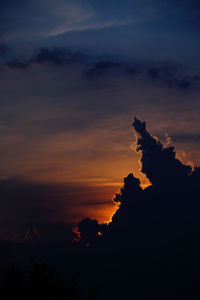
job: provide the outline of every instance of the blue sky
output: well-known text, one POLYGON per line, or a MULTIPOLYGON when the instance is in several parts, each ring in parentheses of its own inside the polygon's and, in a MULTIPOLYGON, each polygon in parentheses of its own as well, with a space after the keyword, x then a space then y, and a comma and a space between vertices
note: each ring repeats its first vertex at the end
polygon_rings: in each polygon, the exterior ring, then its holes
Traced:
POLYGON ((22 52, 23 47, 25 53, 32 48, 48 45, 56 45, 74 47, 100 54, 122 56, 131 59, 145 59, 176 60, 194 65, 198 59, 199 45, 198 33, 199 29, 199 16, 200 6, 198 1, 84 1, 79 0, 73 1, 67 0, 51 1, 47 0, 43 1, 34 0, 24 1, 14 1, 10 0, 1 2, 2 38, 10 44, 16 45, 22 52))

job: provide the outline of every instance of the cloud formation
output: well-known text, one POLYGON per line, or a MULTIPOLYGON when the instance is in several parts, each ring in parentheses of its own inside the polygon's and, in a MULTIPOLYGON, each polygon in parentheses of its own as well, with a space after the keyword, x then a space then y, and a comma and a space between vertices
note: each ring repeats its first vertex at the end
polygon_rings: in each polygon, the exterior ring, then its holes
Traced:
POLYGON ((163 65, 159 66, 153 67, 148 70, 148 74, 151 79, 156 83, 165 84, 170 87, 176 87, 182 89, 188 88, 192 86, 191 85, 200 80, 200 76, 196 75, 190 76, 192 75, 184 75, 178 74, 177 70, 178 71, 176 67, 172 65, 163 65))
POLYGON ((142 81, 148 80, 152 84, 159 86, 165 86, 169 88, 175 88, 182 90, 198 87, 200 80, 200 75, 189 73, 185 70, 183 70, 175 64, 165 63, 158 64, 156 63, 152 64, 148 63, 130 63, 119 60, 102 60, 99 58, 90 57, 81 51, 72 51, 71 49, 64 47, 57 47, 53 48, 41 48, 33 55, 30 58, 22 59, 17 58, 8 60, 2 64, 1 70, 6 67, 13 69, 24 70, 36 64, 52 64, 58 67, 61 66, 71 64, 80 64, 83 69, 83 76, 88 80, 98 81, 99 80, 104 80, 105 76, 111 80, 117 78, 123 78, 130 81, 135 79, 144 80, 142 81))
POLYGON ((63 65, 67 64, 80 62, 83 60, 84 56, 81 52, 74 52, 68 49, 64 48, 55 48, 51 49, 45 48, 40 48, 37 54, 34 56, 28 59, 22 60, 16 59, 9 61, 7 61, 4 65, 4 66, 15 69, 26 69, 34 64, 38 63, 39 64, 50 63, 56 65, 63 65))
POLYGON ((146 123, 135 118, 133 126, 138 135, 137 144, 137 150, 141 152, 142 171, 150 181, 151 185, 143 190, 140 185, 140 180, 131 174, 124 178, 124 184, 120 191, 113 200, 120 205, 113 217, 111 222, 107 224, 100 224, 95 220, 85 219, 78 224, 79 242, 74 242, 79 247, 91 245, 90 255, 97 256, 99 252, 103 253, 100 264, 109 265, 104 274, 108 272, 111 281, 119 284, 116 291, 108 286, 106 291, 111 291, 115 299, 120 299, 126 289, 127 297, 135 297, 139 294, 141 299, 146 299, 147 295, 152 295, 160 297, 165 292, 166 300, 171 294, 182 298, 196 295, 199 291, 197 283, 199 278, 198 273, 200 262, 198 251, 200 230, 200 222, 199 218, 200 206, 199 197, 200 167, 193 168, 184 164, 176 158, 175 148, 171 146, 165 147, 146 130, 146 123), (124 272, 123 279, 118 277, 123 267, 124 272), (194 256, 194 262, 190 259, 194 256))
MULTIPOLYGON (((133 174, 129 174, 124 180, 124 186, 121 190, 120 194, 116 194, 114 201, 119 203, 119 208, 113 216, 112 220, 102 232, 102 235, 108 242, 113 241, 115 246, 120 247, 136 247, 135 242, 139 245, 147 245, 149 242, 154 248, 158 245, 166 247, 169 244, 173 245, 175 239, 180 242, 188 238, 195 233, 200 231, 200 223, 198 215, 200 208, 200 204, 197 198, 200 192, 198 183, 200 180, 200 168, 196 166, 193 170, 190 165, 184 165, 176 156, 175 148, 172 146, 163 147, 163 145, 147 131, 145 122, 142 122, 135 118, 133 125, 138 135, 138 146, 137 151, 141 151, 141 162, 142 166, 141 170, 149 180, 151 185, 143 190, 140 186, 140 181, 133 174)), ((91 236, 93 236, 93 225, 94 221, 91 221, 91 236)), ((90 231, 89 220, 86 221, 88 225, 87 230, 90 231)), ((82 233, 82 225, 78 230, 82 233)))
POLYGON ((6 54, 8 53, 6 52, 8 52, 12 49, 10 47, 4 44, 0 44, 0 56, 2 56, 6 54))

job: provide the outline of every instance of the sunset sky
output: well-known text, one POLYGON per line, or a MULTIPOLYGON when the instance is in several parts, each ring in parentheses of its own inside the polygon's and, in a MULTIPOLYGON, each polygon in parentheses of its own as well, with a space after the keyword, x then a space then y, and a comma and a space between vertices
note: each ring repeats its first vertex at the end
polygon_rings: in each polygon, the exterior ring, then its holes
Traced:
POLYGON ((116 0, 99 1, 95 0, 1 0, 0 5, 0 146, 0 188, 3 194, 0 206, 0 239, 8 239, 18 236, 32 226, 36 226, 46 232, 45 226, 51 229, 51 224, 57 224, 59 229, 67 223, 74 224, 86 216, 96 218, 101 222, 109 220, 115 207, 111 199, 123 183, 123 178, 131 172, 141 179, 143 185, 148 184, 147 180, 140 174, 139 154, 134 151, 135 139, 132 124, 134 116, 146 121, 151 132, 167 144, 172 142, 176 147, 178 155, 184 163, 200 165, 200 123, 199 119, 200 107, 200 41, 199 37, 200 21, 200 2, 196 0, 116 0))

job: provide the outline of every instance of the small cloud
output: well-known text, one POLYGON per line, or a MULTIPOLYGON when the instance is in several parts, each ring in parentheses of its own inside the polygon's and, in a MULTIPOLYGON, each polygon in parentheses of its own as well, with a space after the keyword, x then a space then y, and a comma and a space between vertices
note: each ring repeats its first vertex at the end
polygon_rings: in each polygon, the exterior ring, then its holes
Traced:
POLYGON ((82 52, 78 51, 71 51, 70 49, 57 47, 52 49, 44 48, 40 48, 37 54, 26 60, 21 60, 21 61, 17 59, 9 61, 4 64, 4 66, 15 69, 19 69, 24 70, 34 64, 41 64, 50 63, 56 65, 60 65, 74 63, 80 62, 84 59, 84 55, 82 52))
POLYGON ((7 51, 8 53, 11 49, 11 48, 4 44, 0 44, 0 56, 2 56, 6 54, 7 54, 7 51))
POLYGON ((122 67, 123 67, 123 64, 119 62, 107 61, 100 61, 102 62, 98 62, 86 72, 86 76, 89 78, 93 78, 99 76, 103 76, 107 74, 109 73, 107 72, 120 72, 122 67))
POLYGON ((48 36, 56 36, 64 34, 71 32, 81 31, 92 30, 99 30, 107 28, 124 26, 128 26, 129 25, 138 22, 138 20, 134 19, 130 18, 132 19, 122 20, 99 20, 98 22, 89 20, 88 24, 87 22, 86 22, 75 24, 71 26, 67 25, 68 26, 64 25, 60 28, 55 29, 48 33, 48 36))
POLYGON ((166 85, 170 87, 176 87, 180 89, 185 89, 190 88, 193 84, 197 83, 199 79, 198 80, 199 76, 197 75, 189 75, 181 74, 178 69, 175 65, 165 64, 162 65, 153 67, 151 67, 147 72, 147 73, 150 79, 156 83, 166 85))
POLYGON ((89 79, 101 78, 102 77, 106 75, 109 76, 122 76, 131 79, 137 76, 140 72, 140 68, 136 66, 130 65, 121 61, 120 62, 116 61, 107 60, 105 61, 99 61, 94 64, 85 72, 85 76, 89 79))
POLYGON ((35 57, 36 58, 32 58, 32 62, 45 63, 62 64, 72 63, 76 62, 80 62, 83 58, 84 57, 83 53, 79 51, 75 52, 65 48, 55 48, 51 50, 47 48, 41 48, 39 52, 35 57))

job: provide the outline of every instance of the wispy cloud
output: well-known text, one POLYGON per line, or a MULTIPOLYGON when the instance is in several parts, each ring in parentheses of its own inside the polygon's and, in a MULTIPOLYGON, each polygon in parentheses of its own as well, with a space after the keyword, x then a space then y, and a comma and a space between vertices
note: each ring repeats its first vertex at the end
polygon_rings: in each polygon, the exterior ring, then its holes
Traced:
POLYGON ((70 32, 76 31, 95 30, 113 27, 124 26, 132 24, 138 21, 131 18, 130 19, 124 20, 101 20, 98 22, 94 22, 73 24, 70 26, 63 25, 62 27, 55 29, 50 32, 49 32, 48 36, 55 36, 63 34, 70 32))
POLYGON ((65 0, 67 1, 61 0, 56 1, 49 0, 39 1, 21 0, 18 6, 14 4, 11 11, 8 6, 3 7, 3 14, 1 13, 2 26, 1 30, 4 37, 8 40, 21 37, 27 36, 31 37, 36 36, 46 36, 50 32, 57 29, 65 27, 70 27, 78 23, 83 22, 90 19, 94 14, 94 10, 90 4, 85 0, 65 0))
POLYGON ((50 0, 38 1, 22 0, 18 6, 14 4, 11 12, 7 6, 3 8, 3 14, 0 14, 3 25, 1 29, 3 35, 6 40, 11 40, 17 38, 21 38, 28 37, 33 39, 33 37, 47 37, 60 35, 66 33, 75 31, 94 30, 112 27, 129 25, 137 20, 133 18, 120 19, 119 17, 107 16, 106 17, 97 12, 94 6, 93 6, 86 0, 62 0, 54 1, 50 0))

